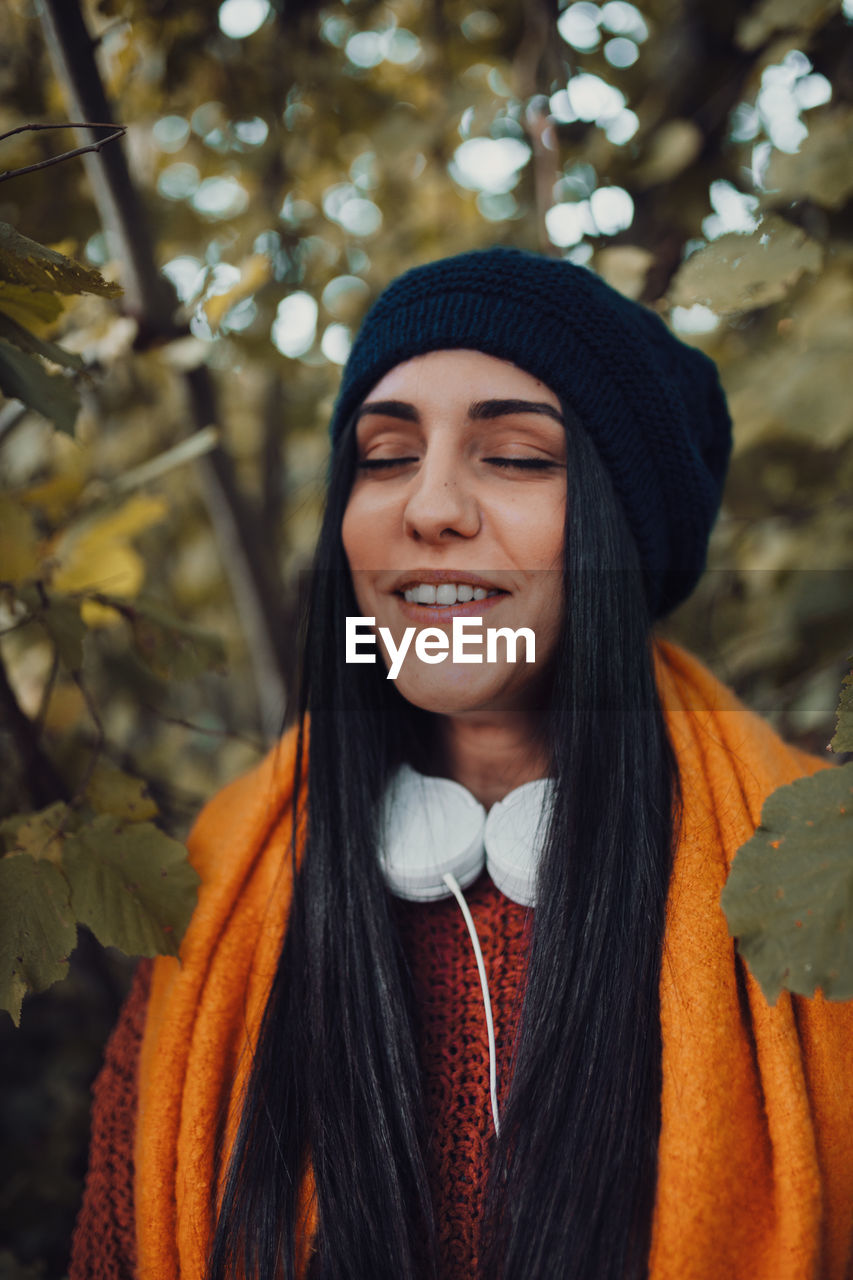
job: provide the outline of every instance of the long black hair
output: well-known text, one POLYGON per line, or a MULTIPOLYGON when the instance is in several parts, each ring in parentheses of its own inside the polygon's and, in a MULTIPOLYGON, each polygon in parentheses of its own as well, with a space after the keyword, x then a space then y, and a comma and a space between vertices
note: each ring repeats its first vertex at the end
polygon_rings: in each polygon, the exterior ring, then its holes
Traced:
MULTIPOLYGON (((656 1182, 661 1086, 659 983, 666 900, 679 808, 678 774, 654 681, 649 612, 635 543, 595 447, 567 410, 568 482, 563 580, 567 604, 548 702, 547 730, 556 801, 540 868, 526 983, 499 1140, 494 1145, 481 1238, 481 1276, 525 1280, 563 1275, 580 1280, 637 1280, 646 1274, 656 1182)), ((395 920, 376 856, 375 810, 389 775, 429 734, 434 718, 404 702, 379 665, 344 665, 344 618, 358 612, 341 540, 341 524, 355 470, 354 426, 350 423, 334 453, 326 512, 318 544, 306 641, 300 720, 310 711, 306 838, 277 971, 264 1014, 209 1259, 207 1280, 294 1280, 300 1251, 300 1193, 309 1164, 316 1185, 318 1228, 308 1275, 324 1279, 412 1280, 439 1276, 436 1226, 427 1174, 424 1093, 415 1044, 413 999, 395 920)))

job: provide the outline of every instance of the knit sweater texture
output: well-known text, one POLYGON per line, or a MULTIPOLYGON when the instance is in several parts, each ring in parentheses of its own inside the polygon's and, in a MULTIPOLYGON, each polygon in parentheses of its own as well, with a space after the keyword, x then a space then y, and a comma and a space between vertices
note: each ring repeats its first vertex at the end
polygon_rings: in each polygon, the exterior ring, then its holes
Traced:
MULTIPOLYGON (((454 899, 427 904, 396 901, 397 920, 412 978, 418 1012, 418 1049, 424 1072, 429 1144, 427 1159, 435 1206, 442 1280, 469 1280, 476 1270, 477 1225, 485 1195, 492 1129, 489 1101, 489 1060, 482 1001, 476 964, 464 920, 454 899)), ((83 1205, 77 1222, 69 1280, 134 1280, 136 1269, 133 1148, 137 1102, 137 1075, 151 978, 151 961, 141 961, 94 1090, 89 1163, 83 1205)), ((487 967, 499 1057, 507 1059, 516 1025, 520 975, 523 969, 531 912, 503 896, 485 873, 466 893, 487 967)))
MULTIPOLYGON (((731 858, 758 823, 762 802, 774 788, 822 766, 784 743, 698 663, 673 645, 658 646, 658 683, 683 782, 684 818, 670 889, 661 989, 663 1080, 658 1184, 650 1259, 650 1280, 847 1280, 853 1259, 853 1005, 782 996, 772 1008, 736 955, 718 901, 731 858)), ((289 804, 293 744, 287 740, 257 771, 227 788, 206 807, 194 829, 190 850, 203 882, 197 910, 182 946, 182 963, 162 957, 138 981, 107 1056, 96 1100, 92 1161, 70 1277, 199 1280, 213 1226, 210 1190, 219 1186, 235 1129, 249 1055, 275 968, 289 891, 289 804), (221 1158, 213 1140, 222 1116, 226 1116, 221 1158)), ((476 1273, 476 1234, 489 1150, 488 1050, 474 962, 458 908, 448 902, 396 907, 418 998, 420 1048, 432 1134, 429 1159, 446 1280, 476 1273)), ((531 913, 505 900, 484 876, 469 893, 490 977, 502 1060, 512 1040, 531 913)), ((310 1252, 314 1222, 310 1180, 304 1188, 303 1262, 310 1252)))

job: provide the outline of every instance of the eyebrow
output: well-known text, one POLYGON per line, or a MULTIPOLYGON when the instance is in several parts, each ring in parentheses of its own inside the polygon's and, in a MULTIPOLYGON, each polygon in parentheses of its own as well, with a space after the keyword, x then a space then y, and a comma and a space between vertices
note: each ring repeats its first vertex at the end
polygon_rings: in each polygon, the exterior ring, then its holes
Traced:
MULTIPOLYGON (((528 413, 551 417, 561 425, 565 425, 562 414, 552 405, 546 402, 533 401, 518 399, 493 399, 470 403, 467 415, 473 420, 487 420, 515 414, 528 413)), ((415 406, 407 402, 395 400, 367 401, 357 410, 357 418, 370 414, 381 414, 416 423, 420 421, 420 416, 415 406)))

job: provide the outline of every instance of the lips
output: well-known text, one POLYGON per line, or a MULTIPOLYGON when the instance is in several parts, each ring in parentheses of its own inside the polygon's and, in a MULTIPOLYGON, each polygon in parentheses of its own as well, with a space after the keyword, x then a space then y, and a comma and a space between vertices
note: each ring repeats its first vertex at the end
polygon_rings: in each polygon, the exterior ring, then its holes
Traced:
POLYGON ((442 604, 464 603, 475 599, 480 600, 496 594, 509 594, 499 581, 462 569, 432 570, 414 569, 398 575, 388 588, 392 593, 405 598, 411 603, 442 604), (454 589, 454 597, 450 596, 450 587, 454 589))

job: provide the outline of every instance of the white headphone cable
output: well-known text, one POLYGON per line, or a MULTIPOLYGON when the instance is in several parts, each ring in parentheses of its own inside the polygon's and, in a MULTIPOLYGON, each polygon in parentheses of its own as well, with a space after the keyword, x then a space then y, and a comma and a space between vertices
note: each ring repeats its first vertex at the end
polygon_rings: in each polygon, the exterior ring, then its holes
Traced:
POLYGON ((446 872, 442 878, 458 902, 466 923, 474 950, 481 984, 487 1027, 490 1063, 490 1094, 495 1136, 499 1137, 499 1121, 497 1097, 497 1077, 495 1036, 487 976, 475 925, 467 903, 458 882, 451 872, 446 872))

